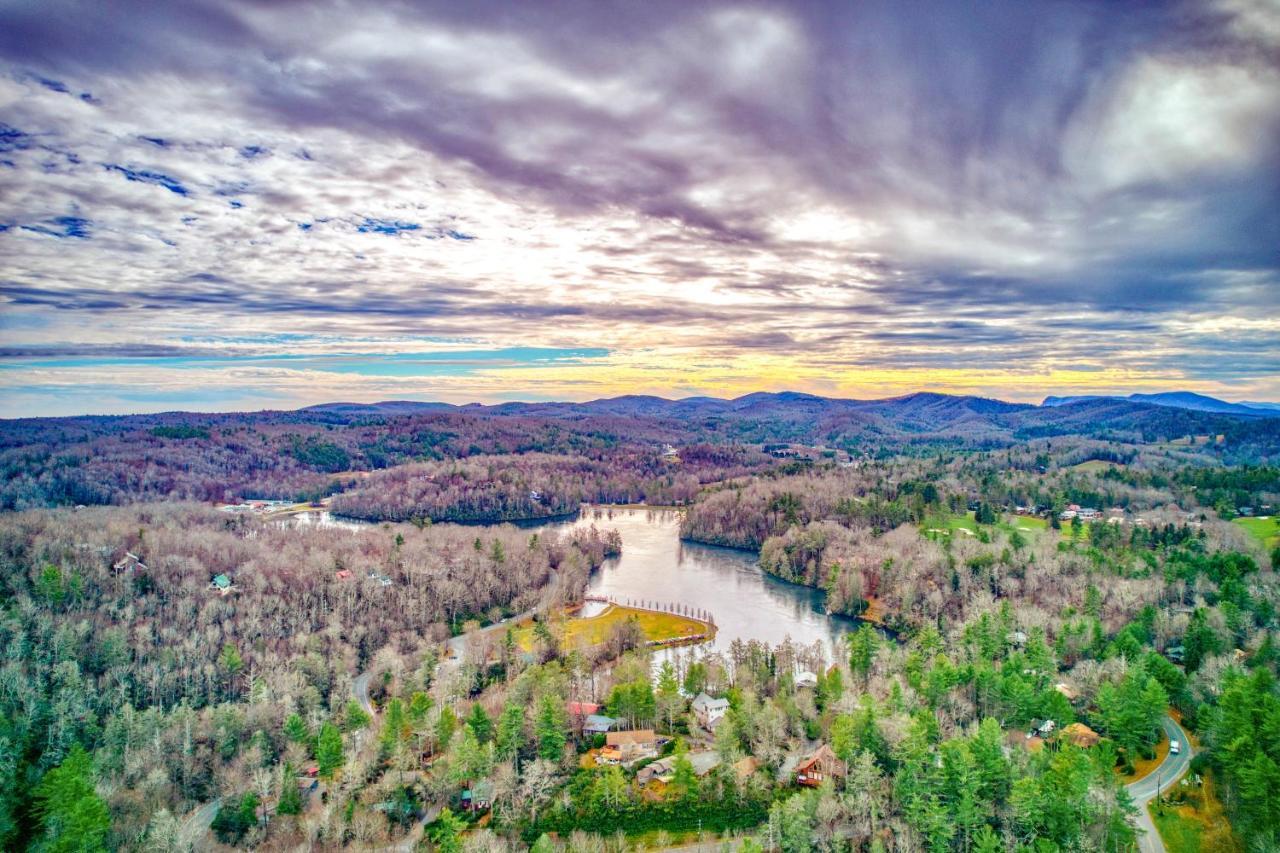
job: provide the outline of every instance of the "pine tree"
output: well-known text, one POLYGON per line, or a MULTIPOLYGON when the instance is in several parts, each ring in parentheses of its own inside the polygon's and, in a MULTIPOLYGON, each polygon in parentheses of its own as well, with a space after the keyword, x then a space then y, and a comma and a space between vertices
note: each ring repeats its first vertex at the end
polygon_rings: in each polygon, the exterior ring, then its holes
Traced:
POLYGON ((472 730, 479 743, 484 744, 490 741, 493 736, 493 723, 481 705, 478 701, 472 707, 466 723, 472 730))
POLYGON ((504 707, 499 719, 496 738, 497 756, 502 760, 508 760, 515 757, 525 741, 524 734, 525 710, 523 706, 513 701, 509 701, 504 707))
POLYGON ((338 728, 327 721, 321 728, 317 739, 316 756, 320 774, 325 778, 332 778, 336 771, 342 767, 345 761, 342 736, 338 728))
POLYGON ((75 853, 105 849, 105 839, 110 826, 110 817, 105 803, 96 793, 91 758, 80 745, 75 744, 61 764, 47 773, 36 788, 36 814, 39 819, 42 834, 32 849, 48 853, 75 853))
POLYGON ((535 720, 535 735, 538 745, 538 753, 541 758, 551 761, 561 761, 567 739, 565 731, 567 723, 563 718, 563 714, 555 698, 549 695, 540 699, 535 720))

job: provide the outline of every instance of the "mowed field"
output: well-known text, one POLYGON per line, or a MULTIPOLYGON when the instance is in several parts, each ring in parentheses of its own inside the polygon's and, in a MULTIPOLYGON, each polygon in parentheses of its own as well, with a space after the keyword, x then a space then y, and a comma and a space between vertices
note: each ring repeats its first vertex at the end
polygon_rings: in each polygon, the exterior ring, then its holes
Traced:
POLYGON ((1094 473, 1100 472, 1112 467, 1124 467, 1123 463, 1095 459, 1090 460, 1070 466, 1070 470, 1079 472, 1094 473))
POLYGON ((1280 516, 1272 516, 1268 517, 1245 517, 1233 519, 1233 523, 1242 527, 1269 550, 1280 546, 1280 516))
MULTIPOLYGON (((974 514, 971 510, 964 515, 953 515, 938 519, 928 519, 922 527, 923 534, 935 538, 942 536, 976 536, 981 525, 976 522, 974 514)), ((990 525, 1008 535, 1017 530, 1024 538, 1041 533, 1048 529, 1048 523, 1045 519, 1033 516, 1004 515, 995 525, 990 525)))
MULTIPOLYGON (((565 617, 552 622, 551 631, 560 639, 563 649, 585 648, 603 643, 609 636, 615 625, 633 619, 638 623, 647 640, 653 642, 670 642, 712 633, 715 629, 709 623, 687 616, 610 604, 599 614, 589 617, 565 617)), ((534 627, 530 624, 519 627, 514 634, 521 649, 529 650, 534 647, 534 627)))

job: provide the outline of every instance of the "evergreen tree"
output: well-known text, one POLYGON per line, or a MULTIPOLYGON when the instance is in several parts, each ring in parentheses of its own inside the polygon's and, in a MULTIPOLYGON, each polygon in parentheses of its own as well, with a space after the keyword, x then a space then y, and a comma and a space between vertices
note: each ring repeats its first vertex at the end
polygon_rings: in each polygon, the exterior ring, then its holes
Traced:
POLYGON ((482 744, 488 743, 493 738, 493 723, 480 703, 477 702, 473 704, 467 720, 467 724, 473 732, 478 742, 482 744))
POLYGON ((567 740, 565 729, 567 725, 563 711, 554 696, 546 695, 539 702, 534 724, 539 756, 545 760, 554 761, 561 760, 567 740))
POLYGON ((337 770, 343 766, 345 759, 341 732, 331 722, 325 722, 321 728, 317 739, 316 752, 316 757, 320 775, 327 779, 333 777, 337 770))
POLYGON ((96 792, 91 758, 80 745, 75 744, 61 764, 48 772, 36 788, 35 799, 41 834, 32 845, 32 849, 44 853, 78 853, 105 849, 105 839, 110 826, 110 818, 106 805, 96 792))
POLYGON ((525 710, 523 706, 514 701, 509 701, 504 706, 498 722, 496 739, 497 755, 501 760, 508 760, 515 757, 525 741, 524 731, 525 715, 525 710))

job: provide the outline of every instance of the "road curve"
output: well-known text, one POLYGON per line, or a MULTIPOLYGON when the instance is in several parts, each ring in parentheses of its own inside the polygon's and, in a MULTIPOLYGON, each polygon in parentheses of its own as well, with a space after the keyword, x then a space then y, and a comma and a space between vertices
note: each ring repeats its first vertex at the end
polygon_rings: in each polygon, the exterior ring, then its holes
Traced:
POLYGON ((1165 846, 1151 819, 1147 806, 1156 796, 1158 792, 1165 792, 1186 773, 1194 756, 1194 750, 1186 733, 1172 718, 1165 716, 1161 722, 1167 736, 1172 740, 1178 740, 1182 747, 1179 755, 1168 754, 1158 767, 1142 779, 1127 786, 1128 791, 1139 813, 1136 819, 1139 850, 1143 853, 1165 853, 1165 846))

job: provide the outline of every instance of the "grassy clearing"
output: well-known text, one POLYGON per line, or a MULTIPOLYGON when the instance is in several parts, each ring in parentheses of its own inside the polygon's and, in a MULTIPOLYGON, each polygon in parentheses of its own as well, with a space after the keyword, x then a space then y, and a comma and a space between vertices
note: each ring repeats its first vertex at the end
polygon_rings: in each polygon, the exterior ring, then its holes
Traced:
POLYGON ((1280 547, 1280 516, 1271 516, 1269 517, 1244 517, 1233 519, 1232 523, 1236 524, 1243 528, 1256 540, 1269 550, 1276 547, 1280 547))
MULTIPOLYGON (((714 632, 713 627, 701 620, 676 614, 647 610, 611 604, 599 614, 589 617, 563 616, 553 622, 552 630, 566 649, 590 647, 605 642, 615 625, 633 619, 638 623, 646 639, 652 642, 670 642, 714 632)), ((525 625, 515 630, 516 641, 523 650, 532 650, 534 643, 533 625, 525 625)))
POLYGON ((1070 470, 1085 473, 1097 473, 1113 467, 1124 467, 1123 463, 1093 459, 1070 466, 1070 470))
POLYGON ((1212 777, 1206 775, 1200 785, 1178 785, 1173 789, 1172 798, 1182 802, 1167 802, 1161 806, 1153 803, 1148 807, 1168 853, 1242 853, 1244 848, 1232 829, 1214 789, 1212 777))
MULTIPOLYGON (((976 537, 983 526, 976 522, 974 514, 971 510, 963 515, 951 515, 944 517, 927 519, 922 526, 922 534, 937 539, 944 536, 965 538, 976 537)), ((997 530, 1007 536, 1016 531, 1025 538, 1031 538, 1046 531, 1049 525, 1045 519, 1032 516, 1016 515, 1002 516, 996 524, 984 527, 988 531, 997 530)))

